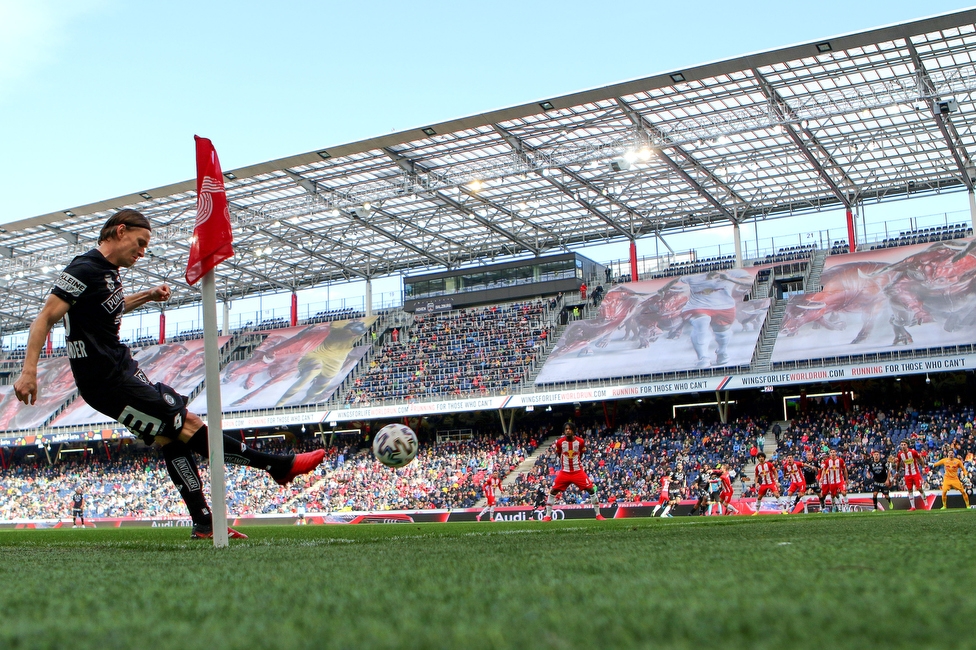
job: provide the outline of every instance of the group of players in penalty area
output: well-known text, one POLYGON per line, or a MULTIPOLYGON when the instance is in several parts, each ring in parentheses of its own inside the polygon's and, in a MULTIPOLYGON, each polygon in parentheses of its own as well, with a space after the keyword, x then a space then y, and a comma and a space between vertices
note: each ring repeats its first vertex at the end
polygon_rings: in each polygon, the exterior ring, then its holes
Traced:
MULTIPOLYGON (((753 515, 759 515, 768 496, 775 499, 776 509, 785 514, 792 512, 802 499, 816 498, 822 512, 850 510, 846 486, 849 478, 846 463, 833 448, 825 457, 818 461, 812 450, 806 450, 804 460, 798 460, 790 453, 782 462, 783 477, 789 483, 785 493, 780 489, 779 468, 761 452, 757 455, 754 476, 757 492, 753 515)), ((876 449, 863 470, 872 490, 874 510, 880 510, 879 496, 883 496, 892 509, 891 493, 900 478, 908 494, 911 512, 915 510, 916 491, 923 509, 928 509, 923 484, 925 461, 919 452, 902 441, 896 453, 886 458, 876 449)), ((545 521, 551 521, 554 502, 571 485, 588 494, 597 520, 603 520, 596 486, 583 469, 581 461, 586 449, 585 441, 576 434, 575 424, 569 422, 564 425, 563 435, 551 446, 557 457, 557 471, 545 501, 545 521)), ((733 472, 726 463, 702 469, 696 481, 699 498, 691 514, 740 514, 733 503, 733 472)), ((931 464, 932 470, 941 466, 944 470, 942 486, 942 509, 946 509, 948 492, 956 489, 962 496, 968 509, 970 504, 967 491, 971 484, 963 463, 952 449, 948 449, 945 457, 931 464)), ((672 510, 682 497, 683 473, 680 464, 676 470, 661 477, 661 491, 651 516, 671 517, 672 510)), ((476 516, 479 522, 485 514, 495 521, 495 508, 501 489, 500 476, 490 472, 482 487, 487 504, 476 516)))
MULTIPOLYGON (((850 510, 847 492, 848 470, 844 459, 839 456, 836 449, 830 449, 827 456, 818 462, 812 451, 806 450, 804 460, 796 460, 793 455, 787 455, 782 465, 784 479, 790 481, 784 498, 779 488, 777 468, 760 451, 754 471, 757 488, 756 515, 762 510, 763 500, 768 495, 772 496, 783 513, 791 512, 803 498, 813 496, 818 499, 821 512, 850 510), (830 509, 825 505, 830 498, 830 509)), ((909 511, 916 510, 916 492, 923 509, 928 509, 923 485, 925 469, 925 461, 920 453, 902 440, 896 453, 885 459, 879 450, 874 450, 864 468, 865 477, 871 483, 874 511, 880 510, 879 495, 887 500, 889 510, 893 507, 890 494, 901 478, 909 500, 909 511)), ((970 504, 967 489, 971 486, 963 463, 950 447, 945 457, 931 464, 932 469, 942 466, 944 470, 942 489, 942 509, 947 508, 947 498, 949 490, 957 490, 962 496, 967 508, 970 504)))

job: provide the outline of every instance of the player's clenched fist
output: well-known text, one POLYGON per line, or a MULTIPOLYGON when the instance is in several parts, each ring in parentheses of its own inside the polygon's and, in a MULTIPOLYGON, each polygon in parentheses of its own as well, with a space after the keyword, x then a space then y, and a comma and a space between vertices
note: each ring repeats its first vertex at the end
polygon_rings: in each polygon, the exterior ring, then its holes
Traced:
POLYGON ((36 375, 25 372, 20 375, 14 384, 14 389, 17 399, 27 405, 32 405, 36 402, 37 394, 37 382, 36 375))
POLYGON ((150 290, 150 300, 157 302, 165 302, 169 300, 171 296, 171 290, 169 286, 165 284, 162 284, 150 290))

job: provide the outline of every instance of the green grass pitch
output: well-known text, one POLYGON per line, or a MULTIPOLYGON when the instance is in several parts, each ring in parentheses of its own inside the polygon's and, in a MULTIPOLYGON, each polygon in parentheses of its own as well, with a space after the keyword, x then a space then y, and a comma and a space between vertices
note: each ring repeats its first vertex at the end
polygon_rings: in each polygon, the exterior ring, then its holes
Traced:
POLYGON ((209 542, 190 542, 187 529, 5 531, 0 534, 0 648, 501 648, 615 648, 628 647, 725 648, 972 647, 976 579, 972 543, 976 512, 943 512, 706 518, 458 524, 413 524, 245 528, 251 539, 217 552, 209 542))

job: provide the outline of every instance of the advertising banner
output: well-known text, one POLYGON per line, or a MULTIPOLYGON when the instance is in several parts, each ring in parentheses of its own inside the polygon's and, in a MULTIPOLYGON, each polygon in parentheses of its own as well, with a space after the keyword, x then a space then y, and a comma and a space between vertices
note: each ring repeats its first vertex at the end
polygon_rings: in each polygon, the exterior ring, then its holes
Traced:
POLYGON ((35 429, 40 427, 53 416, 69 397, 77 391, 67 356, 39 360, 37 372, 37 381, 39 388, 37 401, 32 405, 25 405, 17 399, 12 386, 0 386, 0 431, 11 431, 35 429))
POLYGON ((751 361, 769 306, 769 300, 743 300, 753 287, 760 266, 747 269, 733 269, 619 285, 610 290, 601 301, 597 317, 571 323, 557 343, 535 381, 537 385, 669 372, 699 368, 748 365, 751 361))
POLYGON ((821 277, 821 291, 793 296, 789 299, 771 359, 778 362, 976 343, 976 239, 961 239, 827 257, 821 277))
MULTIPOLYGON (((326 402, 348 373, 368 350, 368 345, 356 346, 377 318, 368 317, 267 331, 267 337, 248 359, 231 362, 221 373, 221 394, 224 412, 267 409, 326 402)), ((197 413, 206 413, 206 389, 190 403, 190 411, 197 413)))

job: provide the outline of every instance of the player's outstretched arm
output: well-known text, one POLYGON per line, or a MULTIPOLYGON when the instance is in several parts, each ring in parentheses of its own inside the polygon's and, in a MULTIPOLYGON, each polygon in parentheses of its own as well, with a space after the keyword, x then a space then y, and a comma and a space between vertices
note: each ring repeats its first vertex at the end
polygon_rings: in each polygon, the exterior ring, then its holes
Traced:
POLYGON ((148 302, 167 302, 171 296, 171 288, 166 284, 162 284, 151 289, 128 295, 125 298, 125 305, 124 312, 127 313, 143 305, 148 302))
POLYGON ((17 399, 28 405, 33 405, 36 401, 38 392, 37 379, 37 367, 42 347, 55 323, 62 319, 70 308, 70 304, 56 295, 50 294, 40 312, 30 326, 24 361, 21 374, 14 384, 14 389, 17 399))

